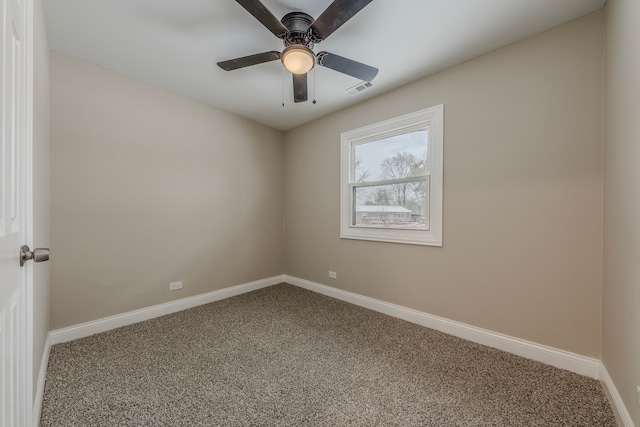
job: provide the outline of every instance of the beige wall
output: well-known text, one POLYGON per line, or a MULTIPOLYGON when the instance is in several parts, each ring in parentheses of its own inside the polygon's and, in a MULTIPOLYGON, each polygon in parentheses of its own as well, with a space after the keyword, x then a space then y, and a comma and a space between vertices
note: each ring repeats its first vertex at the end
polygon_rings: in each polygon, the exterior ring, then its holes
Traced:
MULTIPOLYGON (((35 0, 34 5, 34 83, 33 94, 34 98, 33 137, 33 242, 37 247, 50 247, 50 159, 49 136, 49 48, 46 36, 42 5, 40 0, 35 0)), ((49 292, 50 262, 44 263, 34 263, 33 294, 33 341, 33 390, 35 398, 37 381, 44 350, 47 334, 49 330, 49 292)))
POLYGON ((250 121, 56 52, 51 56, 51 113, 52 235, 51 328, 55 329, 264 278, 283 274, 282 167, 282 133, 250 121), (168 292, 168 284, 173 281, 184 281, 184 290, 168 292))
POLYGON ((288 274, 575 353, 596 358, 600 356, 602 193, 602 121, 603 15, 599 11, 531 38, 509 46, 285 133, 285 269, 288 274), (440 248, 339 239, 339 133, 441 103, 445 104, 444 177, 444 246, 440 248), (337 272, 338 280, 327 279, 329 269, 337 272))
POLYGON ((636 386, 640 384, 640 123, 638 116, 640 109, 640 58, 637 53, 640 43, 640 3, 636 0, 608 0, 606 5, 605 88, 604 188, 604 258, 602 360, 635 424, 640 426, 640 409, 636 403, 636 386))

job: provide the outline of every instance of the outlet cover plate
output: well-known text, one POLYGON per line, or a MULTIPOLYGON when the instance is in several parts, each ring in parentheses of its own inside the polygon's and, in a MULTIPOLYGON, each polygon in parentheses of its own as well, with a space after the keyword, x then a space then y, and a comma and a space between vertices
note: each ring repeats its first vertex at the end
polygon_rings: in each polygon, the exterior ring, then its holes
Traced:
POLYGON ((182 289, 183 283, 184 282, 181 281, 177 282, 171 282, 169 285, 169 289, 170 291, 182 289))
POLYGON ((329 278, 333 279, 337 279, 337 273, 333 271, 329 271, 328 275, 329 277, 329 278))

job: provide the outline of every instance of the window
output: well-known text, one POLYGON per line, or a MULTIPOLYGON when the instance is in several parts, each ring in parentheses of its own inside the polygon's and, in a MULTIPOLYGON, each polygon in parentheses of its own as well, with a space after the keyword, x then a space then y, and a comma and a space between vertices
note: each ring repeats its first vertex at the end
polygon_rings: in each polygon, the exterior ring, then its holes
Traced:
POLYGON ((341 238, 436 246, 442 246, 443 141, 443 104, 359 129, 341 133, 341 238))

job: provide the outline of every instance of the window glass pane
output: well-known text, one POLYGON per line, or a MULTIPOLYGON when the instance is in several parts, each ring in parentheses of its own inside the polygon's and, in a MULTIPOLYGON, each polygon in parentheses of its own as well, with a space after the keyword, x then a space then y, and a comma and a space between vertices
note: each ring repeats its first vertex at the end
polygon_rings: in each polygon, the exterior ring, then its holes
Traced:
POLYGON ((428 213, 429 199, 429 179, 412 182, 403 182, 384 185, 364 187, 353 187, 355 204, 352 213, 352 226, 395 228, 406 228, 428 230, 429 226, 428 213))
POLYGON ((355 162, 353 166, 353 183, 366 182, 423 175, 429 173, 425 169, 427 164, 428 146, 428 131, 424 129, 361 144, 354 145, 355 162))

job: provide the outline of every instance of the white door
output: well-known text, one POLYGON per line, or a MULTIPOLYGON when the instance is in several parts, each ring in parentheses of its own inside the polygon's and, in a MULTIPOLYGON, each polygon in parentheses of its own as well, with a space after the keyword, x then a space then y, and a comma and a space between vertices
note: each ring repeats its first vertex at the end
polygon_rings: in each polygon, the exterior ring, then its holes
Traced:
POLYGON ((1 73, 0 94, 0 262, 0 427, 22 427, 31 422, 31 347, 31 284, 32 262, 20 267, 19 248, 31 239, 31 191, 30 187, 31 135, 32 96, 31 59, 31 29, 32 0, 0 0, 0 69, 1 73))

